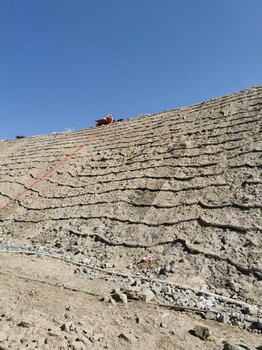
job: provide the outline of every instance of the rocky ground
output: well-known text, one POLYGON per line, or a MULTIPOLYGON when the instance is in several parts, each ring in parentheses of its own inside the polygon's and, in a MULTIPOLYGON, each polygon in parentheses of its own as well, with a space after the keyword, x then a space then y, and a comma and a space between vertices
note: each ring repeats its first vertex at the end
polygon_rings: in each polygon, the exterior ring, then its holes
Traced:
POLYGON ((262 88, 258 87, 193 106, 134 119, 101 128, 54 134, 0 142, 0 299, 0 349, 216 349, 247 350, 262 349, 262 333, 261 184, 261 122, 262 88), (84 145, 58 167, 53 169, 59 161, 74 152, 80 145, 84 145), (33 183, 50 169, 50 173, 41 182, 33 183), (19 198, 13 202, 8 202, 20 192, 19 198))

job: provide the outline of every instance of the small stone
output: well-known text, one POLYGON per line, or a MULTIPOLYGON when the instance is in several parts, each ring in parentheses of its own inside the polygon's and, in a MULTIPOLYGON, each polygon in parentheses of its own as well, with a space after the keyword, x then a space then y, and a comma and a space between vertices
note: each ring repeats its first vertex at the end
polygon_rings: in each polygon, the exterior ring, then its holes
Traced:
POLYGON ((115 293, 112 296, 112 297, 116 302, 120 302, 126 304, 127 302, 127 295, 123 293, 119 292, 115 293))
POLYGON ((104 264, 105 268, 112 268, 113 266, 114 265, 108 262, 107 262, 104 264))
POLYGON ((204 309, 205 307, 205 305, 201 302, 197 302, 197 308, 200 309, 204 309))
POLYGON ((211 311, 207 311, 205 315, 205 319, 210 320, 215 320, 217 317, 216 313, 215 313, 211 311))
POLYGON ((140 324, 142 320, 141 317, 140 317, 137 315, 136 314, 135 320, 137 324, 140 324))
POLYGON ((76 326, 72 323, 71 325, 70 323, 69 330, 71 331, 75 331, 76 330, 76 326))
POLYGON ((162 285, 160 284, 155 284, 157 283, 153 284, 151 288, 154 293, 156 294, 160 294, 162 289, 162 285))
POLYGON ((195 304, 194 300, 190 299, 188 301, 187 299, 186 306, 190 308, 194 308, 196 306, 196 302, 195 304))
POLYGON ((91 263, 91 259, 87 258, 85 258, 84 260, 83 258, 83 263, 89 265, 91 263))
POLYGON ((60 328, 62 331, 69 332, 70 330, 71 323, 67 322, 63 324, 60 328))
POLYGON ((77 341, 73 341, 71 344, 73 350, 85 350, 86 348, 85 344, 82 342, 77 341))
POLYGON ((160 327, 166 329, 168 328, 168 323, 164 321, 160 323, 160 327))
POLYGON ((109 299, 111 300, 109 300, 112 305, 116 305, 116 301, 112 298, 109 299))
POLYGON ((110 298, 107 296, 104 296, 99 300, 107 303, 110 301, 110 298))
POLYGON ((229 320, 229 315, 226 313, 222 313, 218 316, 217 320, 218 322, 227 324, 228 322, 229 324, 230 318, 229 320))
POLYGON ((95 333, 93 336, 94 341, 101 341, 103 338, 103 334, 99 333, 95 333))
POLYGON ((6 333, 5 333, 1 331, 0 332, 0 342, 4 341, 8 338, 7 337, 6 333))
POLYGON ((129 343, 133 343, 137 340, 136 337, 131 334, 123 333, 122 333, 118 335, 118 338, 123 340, 129 343))
POLYGON ((256 323, 256 327, 258 330, 262 330, 262 318, 259 318, 256 323))
POLYGON ((119 297, 122 303, 127 304, 128 301, 127 296, 126 294, 122 293, 121 294, 120 292, 119 297))
POLYGON ((30 328, 31 324, 27 322, 23 321, 21 321, 18 325, 18 327, 30 328))
POLYGON ((143 288, 141 294, 141 299, 147 303, 154 299, 155 298, 155 294, 148 288, 143 288))
POLYGON ((132 290, 136 291, 140 291, 142 287, 142 284, 140 279, 135 279, 135 281, 131 284, 132 290))
POLYGON ((234 343, 230 341, 226 341, 224 344, 223 350, 253 350, 254 348, 249 347, 243 344, 234 344, 234 343))
POLYGON ((161 292, 165 294, 169 294, 168 295, 172 293, 172 288, 168 285, 163 285, 162 288, 161 292))
POLYGON ((258 313, 258 307, 254 305, 250 305, 250 306, 245 307, 242 311, 244 314, 256 316, 258 313))
POLYGON ((198 337, 202 340, 206 340, 211 334, 210 330, 209 329, 209 328, 199 325, 198 325, 194 327, 194 335, 198 337))

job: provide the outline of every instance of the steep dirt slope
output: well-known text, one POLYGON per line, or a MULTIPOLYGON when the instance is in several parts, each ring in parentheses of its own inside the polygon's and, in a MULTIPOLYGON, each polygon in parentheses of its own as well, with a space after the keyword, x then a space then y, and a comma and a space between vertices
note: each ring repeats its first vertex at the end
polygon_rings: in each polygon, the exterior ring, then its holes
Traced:
POLYGON ((260 332, 260 312, 262 291, 261 146, 262 87, 257 87, 192 106, 126 121, 98 129, 88 129, 75 132, 54 134, 0 142, 0 206, 4 204, 85 142, 90 142, 48 176, 0 213, 0 255, 3 296, 0 303, 4 316, 3 324, 9 322, 4 345, 15 344, 13 348, 89 348, 145 348, 146 344, 151 348, 176 349, 222 349, 227 335, 232 334, 249 341, 251 346, 262 346, 258 334, 206 320, 214 335, 204 341, 189 332, 195 324, 203 322, 201 317, 208 318, 205 311, 213 309, 213 319, 260 332), (71 292, 78 307, 73 308, 71 318, 85 324, 85 312, 93 306, 92 323, 103 340, 85 344, 78 331, 78 341, 63 339, 65 331, 59 328, 57 344, 51 345, 47 322, 59 327, 71 292), (100 301, 77 290, 110 298, 110 291, 119 286, 128 300, 128 308, 100 301), (30 336, 8 338, 18 321, 18 314, 33 318, 30 336), (181 314, 155 307, 152 303, 179 307, 197 313, 181 314), (132 338, 120 336, 117 323, 123 321, 132 338), (144 325, 135 321, 138 308, 149 319, 144 325), (32 329, 38 333, 40 326, 48 340, 41 345, 32 329), (170 327, 173 321, 163 322, 160 318, 166 313, 177 320, 177 325, 170 327), (57 303, 57 325, 54 320, 52 303, 57 303), (139 300, 150 299, 150 291, 155 297, 148 306, 139 300), (144 257, 152 257, 152 263, 141 263, 144 257), (32 302, 35 311, 34 318, 29 312, 32 302), (15 284, 22 294, 21 300, 15 284), (39 294, 38 303, 33 300, 39 294), (8 316, 7 307, 13 316, 8 316), (81 311, 81 300, 85 305, 81 311), (43 322, 44 309, 47 313, 43 322), (227 320, 221 321, 221 314, 227 320))

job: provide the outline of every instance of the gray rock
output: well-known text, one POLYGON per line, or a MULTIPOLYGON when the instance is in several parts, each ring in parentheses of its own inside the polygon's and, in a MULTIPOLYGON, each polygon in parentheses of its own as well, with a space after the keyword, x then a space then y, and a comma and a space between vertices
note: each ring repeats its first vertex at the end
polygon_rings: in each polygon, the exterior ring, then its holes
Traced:
POLYGON ((164 321, 163 320, 160 324, 160 327, 166 329, 169 327, 168 323, 164 321))
POLYGON ((120 293, 119 296, 121 302, 125 304, 128 302, 127 295, 123 293, 120 293))
POLYGON ((131 285, 133 287, 141 287, 142 283, 140 279, 135 279, 131 285))
POLYGON ((62 324, 60 328, 61 330, 65 332, 69 332, 70 331, 71 323, 69 322, 65 322, 67 323, 62 324))
POLYGON ((110 300, 109 300, 112 305, 116 305, 116 302, 111 296, 110 300))
POLYGON ((30 328, 31 324, 30 323, 25 321, 21 321, 18 325, 18 327, 30 328))
POLYGON ((138 316, 138 315, 136 315, 135 320, 137 324, 141 324, 142 319, 140 319, 142 318, 138 316))
POLYGON ((118 302, 126 304, 127 302, 127 295, 123 293, 119 292, 114 292, 116 293, 112 294, 112 299, 113 299, 117 302, 118 302))
POLYGON ((194 300, 190 299, 186 301, 186 306, 190 308, 194 308, 196 306, 196 302, 195 304, 194 300))
POLYGON ((160 294, 160 293, 162 289, 162 285, 160 284, 156 284, 156 283, 151 286, 152 291, 156 294, 160 294))
POLYGON ((207 311, 205 315, 205 319, 210 320, 215 320, 217 317, 216 313, 215 313, 211 311, 207 311))
POLYGON ((223 323, 229 323, 230 319, 229 320, 229 315, 226 313, 222 313, 218 316, 217 320, 218 322, 223 323))
POLYGON ((73 341, 71 344, 73 350, 85 350, 86 348, 85 344, 82 342, 77 341, 73 341))
POLYGON ((206 340, 211 334, 210 330, 209 329, 209 328, 199 325, 198 325, 194 327, 194 335, 198 337, 202 340, 206 340))
POLYGON ((129 343, 133 343, 137 341, 136 337, 134 335, 125 333, 122 333, 118 335, 118 338, 123 340, 129 343))
POLYGON ((205 304, 204 304, 201 302, 197 302, 197 308, 200 309, 204 309, 205 308, 205 304))
POLYGON ((91 259, 87 258, 84 258, 83 261, 83 263, 89 265, 91 263, 91 259))
POLYGON ((104 337, 103 334, 99 333, 94 333, 93 337, 94 341, 101 341, 103 338, 104 337))
POLYGON ((105 268, 110 268, 114 267, 112 263, 108 262, 107 262, 104 264, 105 268))
POLYGON ((141 299, 146 302, 150 302, 151 301, 155 298, 155 294, 148 288, 143 288, 141 292, 141 299))
POLYGON ((163 285, 162 288, 161 292, 165 294, 169 294, 168 295, 172 293, 172 288, 168 285, 163 285))
POLYGON ((254 350, 254 348, 253 347, 249 347, 243 344, 236 344, 232 341, 233 342, 229 341, 225 341, 224 345, 223 350, 254 350))
POLYGON ((262 330, 262 318, 258 318, 257 322, 256 323, 256 328, 260 330, 262 330))
POLYGON ((108 296, 105 296, 101 297, 100 301, 102 301, 107 303, 111 300, 110 299, 108 296))
POLYGON ((254 305, 250 305, 250 306, 245 307, 243 311, 246 314, 256 316, 258 313, 258 307, 254 305))

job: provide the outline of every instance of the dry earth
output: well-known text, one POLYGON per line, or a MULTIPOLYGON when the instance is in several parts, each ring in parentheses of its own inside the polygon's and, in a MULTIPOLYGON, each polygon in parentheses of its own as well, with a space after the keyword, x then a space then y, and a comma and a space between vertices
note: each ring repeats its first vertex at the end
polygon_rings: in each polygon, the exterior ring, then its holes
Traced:
POLYGON ((262 349, 262 293, 261 144, 262 86, 250 89, 192 106, 152 115, 147 115, 101 128, 53 134, 0 142, 0 207, 4 205, 85 142, 83 147, 43 179, 0 212, 0 349, 210 349, 247 350, 262 349))

